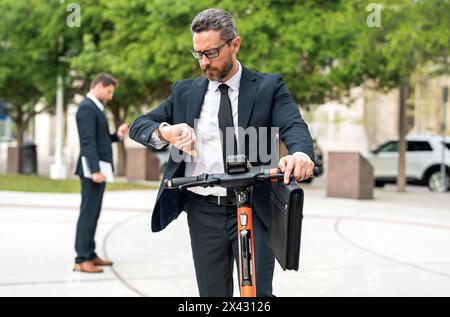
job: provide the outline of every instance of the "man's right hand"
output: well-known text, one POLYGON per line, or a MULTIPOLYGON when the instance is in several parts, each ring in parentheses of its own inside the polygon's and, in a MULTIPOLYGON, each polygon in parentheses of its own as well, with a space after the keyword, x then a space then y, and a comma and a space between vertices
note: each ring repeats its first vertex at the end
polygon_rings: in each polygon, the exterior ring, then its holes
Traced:
POLYGON ((173 125, 167 126, 163 126, 160 132, 165 140, 176 147, 190 155, 196 158, 197 154, 195 150, 195 146, 196 138, 194 129, 184 122, 180 124, 173 125))
POLYGON ((99 184, 105 182, 106 180, 106 176, 100 172, 96 172, 98 173, 93 173, 92 176, 92 181, 99 184))

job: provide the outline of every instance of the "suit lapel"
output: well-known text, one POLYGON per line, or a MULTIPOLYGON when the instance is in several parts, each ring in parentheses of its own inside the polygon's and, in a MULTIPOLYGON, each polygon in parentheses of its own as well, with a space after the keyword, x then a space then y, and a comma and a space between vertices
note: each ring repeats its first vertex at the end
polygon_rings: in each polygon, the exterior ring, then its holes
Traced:
MULTIPOLYGON (((238 124, 240 127, 247 128, 249 120, 254 104, 255 95, 257 90, 257 86, 256 77, 248 70, 244 67, 242 67, 242 75, 239 89, 238 106, 238 124)), ((208 84, 208 80, 204 77, 200 77, 195 80, 194 84, 189 96, 186 117, 186 123, 194 128, 194 119, 199 118, 208 84)))
POLYGON ((194 80, 193 87, 190 93, 187 106, 186 117, 186 123, 194 129, 194 119, 199 118, 203 103, 206 92, 208 85, 208 81, 205 77, 201 77, 194 80))
POLYGON ((85 98, 89 101, 91 107, 93 107, 100 116, 101 119, 99 120, 103 120, 106 124, 107 129, 109 134, 109 124, 108 120, 104 111, 100 110, 96 104, 95 105, 94 101, 89 98, 85 98))
POLYGON ((98 108, 98 107, 95 103, 94 101, 87 97, 86 96, 86 100, 88 100, 90 104, 97 112, 98 113, 105 117, 106 119, 106 116, 104 112, 98 108))
POLYGON ((257 86, 256 77, 250 71, 243 67, 242 68, 242 73, 240 85, 239 89, 238 104, 238 126, 244 128, 244 129, 248 127, 248 124, 251 113, 254 106, 255 96, 257 90, 257 86))

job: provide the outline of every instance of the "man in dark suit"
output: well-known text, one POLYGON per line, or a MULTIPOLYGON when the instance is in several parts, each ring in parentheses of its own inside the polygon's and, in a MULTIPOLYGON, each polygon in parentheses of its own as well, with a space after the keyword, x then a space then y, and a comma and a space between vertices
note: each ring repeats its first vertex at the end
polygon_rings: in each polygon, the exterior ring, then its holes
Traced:
POLYGON ((128 133, 128 127, 125 123, 119 127, 117 133, 110 134, 107 119, 104 113, 104 104, 112 99, 117 83, 110 74, 100 73, 91 84, 90 91, 80 105, 76 115, 80 144, 80 153, 75 174, 80 176, 82 199, 79 218, 77 224, 75 248, 77 253, 74 270, 89 273, 100 273, 104 271, 96 266, 109 266, 114 264, 110 261, 102 259, 95 254, 95 235, 97 224, 101 209, 106 177, 100 170, 99 160, 113 164, 112 142, 122 141, 128 133), (82 157, 86 158, 86 161, 93 178, 85 177, 82 161, 82 157))
MULTIPOLYGON (((233 19, 229 13, 216 9, 209 9, 197 14, 191 25, 193 40, 192 54, 198 61, 206 77, 178 81, 173 86, 171 95, 156 109, 138 118, 131 126, 130 138, 148 147, 160 148, 172 144, 171 155, 164 173, 163 179, 198 175, 202 173, 224 173, 224 158, 230 150, 255 158, 250 162, 255 166, 274 163, 284 171, 286 183, 292 173, 299 181, 311 177, 314 165, 312 140, 306 124, 303 120, 288 90, 279 75, 258 73, 248 70, 239 63, 236 57, 240 47, 240 40, 233 19), (260 134, 253 140, 241 130, 259 129, 278 126, 281 139, 289 150, 289 155, 276 162, 268 162, 263 159, 260 149, 267 145, 272 153, 279 148, 271 141, 270 133, 260 134), (227 134, 230 127, 232 132, 231 137, 227 134), (224 132, 222 140, 220 131, 224 132), (238 144, 237 150, 233 142, 238 144)), ((182 191, 174 190, 165 190, 162 182, 152 216, 152 231, 161 231, 185 209, 187 215, 196 275, 200 296, 233 296, 233 260, 238 257, 237 244, 236 210, 232 197, 225 188, 215 187, 205 188, 197 187, 182 191)), ((270 184, 261 184, 253 188, 251 202, 253 209, 253 223, 255 235, 256 290, 257 296, 272 296, 272 283, 275 257, 266 244, 270 184)))

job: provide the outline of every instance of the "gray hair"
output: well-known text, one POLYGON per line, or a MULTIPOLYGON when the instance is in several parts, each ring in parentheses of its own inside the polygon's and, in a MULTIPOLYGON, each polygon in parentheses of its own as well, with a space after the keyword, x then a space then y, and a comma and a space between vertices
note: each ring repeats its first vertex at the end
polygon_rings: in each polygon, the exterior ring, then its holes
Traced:
POLYGON ((225 41, 233 39, 239 35, 237 30, 236 25, 231 14, 221 9, 210 8, 212 9, 207 9, 199 13, 193 20, 191 24, 191 29, 192 33, 198 33, 212 30, 216 31, 220 31, 220 35, 221 39, 225 41))

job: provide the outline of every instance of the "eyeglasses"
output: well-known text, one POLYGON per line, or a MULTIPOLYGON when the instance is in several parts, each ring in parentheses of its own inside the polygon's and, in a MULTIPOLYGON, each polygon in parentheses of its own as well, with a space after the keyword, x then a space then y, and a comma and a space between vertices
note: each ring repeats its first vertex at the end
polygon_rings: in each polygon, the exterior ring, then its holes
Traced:
POLYGON ((191 49, 191 53, 194 58, 200 60, 205 56, 209 59, 215 58, 215 57, 219 56, 220 50, 228 43, 234 39, 230 39, 226 41, 223 44, 216 48, 211 49, 204 51, 197 51, 193 49, 191 49))

